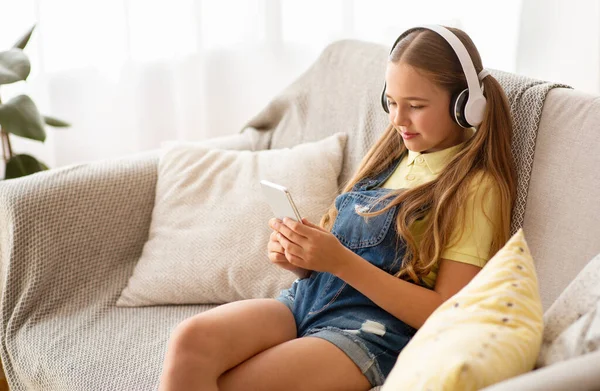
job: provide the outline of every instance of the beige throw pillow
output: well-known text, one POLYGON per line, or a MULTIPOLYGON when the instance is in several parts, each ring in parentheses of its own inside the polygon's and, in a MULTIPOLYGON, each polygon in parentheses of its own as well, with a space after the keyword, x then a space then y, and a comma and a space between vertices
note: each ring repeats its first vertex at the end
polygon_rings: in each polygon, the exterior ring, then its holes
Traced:
POLYGON ((268 149, 270 142, 272 132, 268 132, 255 129, 251 127, 247 127, 242 132, 215 137, 199 141, 190 141, 168 140, 161 143, 161 149, 164 150, 178 145, 191 147, 196 146, 203 146, 212 148, 232 150, 250 150, 255 151, 268 149))
POLYGON ((155 203, 148 239, 132 275, 117 302, 117 306, 138 306, 164 304, 223 303, 244 299, 274 297, 296 279, 296 275, 272 264, 267 257, 267 245, 271 231, 267 222, 273 215, 269 205, 263 195, 259 181, 264 179, 286 186, 292 194, 302 216, 317 224, 338 195, 338 177, 342 169, 343 153, 347 137, 345 133, 337 133, 328 138, 283 149, 258 151, 217 149, 196 144, 190 145, 176 144, 164 149, 159 161, 155 203))

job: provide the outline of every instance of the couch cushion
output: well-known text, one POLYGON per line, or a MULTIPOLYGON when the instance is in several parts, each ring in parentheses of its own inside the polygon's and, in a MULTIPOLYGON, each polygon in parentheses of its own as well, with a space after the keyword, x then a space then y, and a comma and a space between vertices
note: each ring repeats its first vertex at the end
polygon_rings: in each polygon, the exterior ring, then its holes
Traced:
POLYGON ((596 352, 591 353, 539 369, 531 371, 525 374, 485 388, 479 391, 513 391, 517 390, 536 391, 596 391, 600 389, 600 350, 596 352))

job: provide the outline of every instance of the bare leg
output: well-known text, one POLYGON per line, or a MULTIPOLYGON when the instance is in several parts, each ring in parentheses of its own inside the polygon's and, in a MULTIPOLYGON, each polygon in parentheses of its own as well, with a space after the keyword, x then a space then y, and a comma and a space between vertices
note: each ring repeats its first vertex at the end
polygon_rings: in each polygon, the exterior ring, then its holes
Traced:
POLYGON ((187 319, 177 326, 171 335, 164 363, 159 387, 160 391, 176 390, 180 391, 189 390, 218 391, 217 379, 225 372, 251 357, 271 347, 296 338, 297 332, 294 318, 290 310, 282 303, 274 299, 250 299, 225 304, 187 319))
POLYGON ((370 383, 355 363, 340 349, 329 341, 311 336, 294 339, 272 347, 254 356, 223 374, 218 381, 219 391, 277 391, 281 390, 292 391, 366 391, 372 388, 370 383))

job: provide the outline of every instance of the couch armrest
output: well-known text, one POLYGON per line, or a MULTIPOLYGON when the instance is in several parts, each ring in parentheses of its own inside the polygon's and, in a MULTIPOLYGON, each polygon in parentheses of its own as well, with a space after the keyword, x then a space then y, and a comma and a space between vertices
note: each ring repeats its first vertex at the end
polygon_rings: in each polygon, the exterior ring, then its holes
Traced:
POLYGON ((586 391, 600 390, 600 350, 596 352, 584 355, 534 370, 527 373, 485 388, 481 391, 512 391, 516 390, 525 391, 565 391, 569 390, 586 391))
MULTIPOLYGON (((148 234, 154 202, 158 160, 157 150, 116 158, 59 168, 16 179, 0 181, 0 279, 2 294, 0 320, 4 342, 26 322, 37 322, 61 308, 78 308, 92 300, 98 301, 101 295, 96 289, 110 279, 122 281, 124 285, 140 255, 148 234)), ((113 300, 105 295, 103 300, 113 300)))

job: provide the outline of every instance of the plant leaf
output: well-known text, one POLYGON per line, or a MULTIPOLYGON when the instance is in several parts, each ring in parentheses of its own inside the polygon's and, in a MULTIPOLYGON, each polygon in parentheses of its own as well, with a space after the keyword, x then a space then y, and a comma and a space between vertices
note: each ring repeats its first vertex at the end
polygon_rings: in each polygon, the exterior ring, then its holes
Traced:
POLYGON ((0 53, 0 85, 13 83, 19 81, 26 80, 30 72, 31 67, 30 62, 26 54, 20 49, 14 48, 0 53))
POLYGON ((48 125, 55 127, 69 127, 72 126, 68 123, 62 120, 53 117, 47 116, 43 116, 44 122, 48 125))
POLYGON ((27 33, 22 36, 13 46, 13 48, 18 48, 22 50, 24 49, 28 42, 36 26, 35 24, 34 24, 27 33))
POLYGON ((43 142, 45 141, 46 135, 42 118, 34 102, 27 95, 20 95, 3 104, 0 104, 0 124, 5 132, 14 134, 14 135, 31 139, 43 142))
POLYGON ((6 166, 5 179, 12 179, 32 174, 47 169, 46 165, 38 161, 37 159, 30 155, 24 154, 14 155, 7 163, 6 166))

